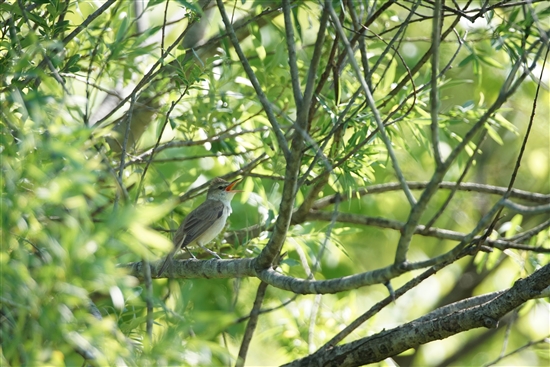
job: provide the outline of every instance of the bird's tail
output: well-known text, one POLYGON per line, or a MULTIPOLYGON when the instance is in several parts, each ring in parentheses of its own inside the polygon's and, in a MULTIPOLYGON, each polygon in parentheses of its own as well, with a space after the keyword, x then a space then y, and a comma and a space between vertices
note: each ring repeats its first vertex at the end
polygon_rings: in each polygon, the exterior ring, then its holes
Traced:
POLYGON ((166 269, 168 265, 172 263, 172 259, 174 255, 177 250, 177 247, 173 247, 175 248, 167 255, 165 260, 164 261, 157 274, 157 277, 161 277, 160 276, 166 269))
POLYGON ((161 277, 159 276, 165 271, 167 266, 172 263, 172 257, 173 259, 175 253, 183 246, 183 242, 184 242, 187 236, 186 234, 180 235, 182 234, 181 229, 184 227, 180 226, 174 237, 174 247, 166 257, 166 259, 160 268, 158 274, 157 272, 157 277, 161 277))

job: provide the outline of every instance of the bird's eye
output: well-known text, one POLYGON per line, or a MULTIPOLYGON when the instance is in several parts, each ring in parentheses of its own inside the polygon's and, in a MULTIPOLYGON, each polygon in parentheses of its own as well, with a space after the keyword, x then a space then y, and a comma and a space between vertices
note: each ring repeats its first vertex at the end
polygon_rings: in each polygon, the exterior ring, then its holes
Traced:
POLYGON ((219 186, 218 189, 223 190, 224 188, 224 186, 219 186))

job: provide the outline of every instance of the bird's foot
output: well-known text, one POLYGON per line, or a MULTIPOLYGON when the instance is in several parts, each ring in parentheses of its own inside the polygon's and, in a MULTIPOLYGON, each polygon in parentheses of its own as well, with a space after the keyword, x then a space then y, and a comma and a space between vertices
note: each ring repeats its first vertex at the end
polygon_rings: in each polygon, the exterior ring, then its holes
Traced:
POLYGON ((200 247, 218 259, 222 260, 221 259, 221 257, 215 252, 206 248, 207 247, 201 246, 200 247))

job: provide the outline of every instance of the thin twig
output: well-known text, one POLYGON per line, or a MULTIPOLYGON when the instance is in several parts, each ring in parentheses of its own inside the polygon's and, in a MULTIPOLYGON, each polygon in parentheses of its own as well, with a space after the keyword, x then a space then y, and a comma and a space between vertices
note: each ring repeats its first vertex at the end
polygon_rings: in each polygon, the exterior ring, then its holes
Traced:
MULTIPOLYGON (((300 295, 296 294, 295 295, 286 301, 277 306, 265 309, 259 310, 258 315, 272 312, 287 306, 289 304, 295 301, 300 295)), ((232 325, 240 323, 249 319, 250 318, 250 314, 247 315, 239 318, 232 322, 232 325)))
POLYGON ((432 146, 436 167, 442 165, 442 160, 440 151, 439 128, 439 95, 438 80, 437 76, 439 72, 440 42, 441 37, 440 36, 442 21, 442 0, 435 0, 434 11, 433 9, 432 36, 432 48, 431 81, 430 100, 431 130, 432 146))
POLYGON ((142 174, 141 174, 139 183, 134 202, 137 203, 141 190, 145 176, 151 163, 155 153, 155 151, 158 147, 162 138, 165 129, 168 123, 171 113, 175 107, 187 92, 188 90, 188 86, 186 86, 185 90, 181 93, 179 97, 176 101, 172 101, 172 103, 165 117, 165 120, 161 129, 158 136, 157 141, 150 154, 145 167, 142 174))
MULTIPOLYGON (((200 140, 193 140, 173 141, 157 146, 154 152, 157 153, 167 149, 184 147, 195 146, 203 145, 207 143, 211 143, 219 141, 226 139, 232 139, 238 136, 255 133, 268 131, 268 127, 262 127, 249 130, 244 130, 236 132, 216 134, 217 135, 200 140)), ((136 162, 140 162, 151 155, 153 152, 153 148, 149 148, 144 152, 137 156, 132 159, 127 165, 133 164, 136 162)))
MULTIPOLYGON (((402 78, 397 84, 388 94, 385 100, 382 104, 378 106, 381 109, 387 106, 390 102, 403 88, 409 80, 409 76, 407 76, 402 78)), ((433 49, 431 46, 415 65, 411 70, 411 75, 414 76, 420 71, 422 67, 429 59, 433 49)), ((440 39, 443 40, 451 33, 458 24, 462 18, 458 16, 449 26, 446 30, 441 36, 440 39)), ((465 6, 466 9, 473 0, 469 0, 465 6)))
MULTIPOLYGON (((438 190, 439 183, 443 180, 445 174, 459 155, 466 147, 477 133, 484 125, 490 117, 494 115, 510 96, 517 90, 524 80, 529 74, 528 70, 534 68, 543 48, 541 47, 533 58, 533 63, 522 73, 516 77, 516 72, 523 63, 523 59, 516 62, 509 75, 501 88, 499 96, 495 101, 463 137, 462 139, 449 154, 445 161, 437 168, 417 204, 413 207, 411 211, 405 227, 398 242, 395 259, 395 264, 405 264, 408 251, 414 230, 426 208, 428 203, 438 190)), ((540 44, 540 40, 532 43, 531 47, 523 54, 523 58, 540 44)))
POLYGON ((164 50, 165 42, 165 34, 167 19, 168 6, 170 1, 169 0, 165 0, 165 7, 163 17, 163 22, 161 30, 161 54, 165 54, 165 48, 164 50))
POLYGON ((516 243, 521 241, 525 241, 533 237, 545 229, 550 227, 550 219, 548 219, 548 220, 538 225, 531 229, 524 232, 521 232, 511 237, 507 239, 516 243))
POLYGON ((165 58, 169 55, 172 50, 179 45, 191 27, 197 20, 192 20, 185 29, 157 60, 144 75, 129 95, 122 100, 119 104, 104 116, 98 121, 95 123, 99 126, 102 126, 105 121, 129 101, 130 99, 135 98, 136 94, 150 81, 159 73, 159 69, 164 63, 165 58))
POLYGON ((484 141, 486 137, 486 130, 481 133, 481 135, 479 139, 475 146, 475 150, 474 150, 466 163, 465 167, 461 175, 458 179, 455 186, 451 191, 447 197, 445 201, 441 206, 437 213, 430 219, 426 225, 426 229, 432 227, 437 220, 443 213, 447 207, 450 203, 455 194, 459 189, 462 182, 473 163, 481 145, 484 141))
MULTIPOLYGON (((339 223, 357 224, 401 231, 403 230, 405 223, 399 221, 377 217, 373 217, 357 214, 339 212, 335 220, 339 223)), ((467 235, 466 233, 433 227, 429 228, 423 225, 417 225, 414 230, 414 233, 425 237, 431 237, 455 241, 463 241, 467 235)), ((489 238, 484 241, 489 246, 502 250, 509 248, 518 248, 517 241, 509 239, 502 239, 493 240, 489 238)), ((305 216, 304 221, 324 221, 331 222, 333 217, 332 213, 323 211, 312 212, 305 216)), ((521 249, 526 249, 535 252, 550 252, 550 248, 535 248, 531 246, 521 245, 521 249)), ((539 228, 539 232, 549 227, 550 223, 545 222, 544 228, 539 228)), ((478 241, 481 237, 476 236, 471 240, 478 241)))
POLYGON ((148 337, 148 343, 152 344, 153 340, 153 324, 154 320, 153 305, 153 287, 152 283, 151 270, 149 261, 143 259, 144 266, 143 266, 145 289, 146 313, 146 333, 148 337))
POLYGON ((503 206, 515 212, 526 215, 532 215, 550 213, 550 204, 534 206, 530 207, 514 203, 507 199, 503 200, 503 206))
POLYGON ((239 351, 237 360, 234 367, 240 367, 244 366, 245 361, 248 350, 254 331, 256 327, 260 310, 265 294, 268 284, 264 282, 261 282, 258 288, 256 296, 250 315, 247 325, 241 344, 239 351))
POLYGON ((550 345, 550 335, 549 335, 544 338, 534 341, 530 341, 524 345, 514 350, 507 354, 500 356, 496 359, 484 365, 483 367, 489 367, 495 365, 502 360, 508 357, 518 353, 526 349, 538 344, 543 344, 550 345))
POLYGON ((434 266, 406 283, 395 291, 394 295, 387 296, 387 297, 373 306, 367 311, 353 321, 320 348, 319 348, 318 352, 334 346, 344 339, 365 322, 376 314, 381 310, 410 290, 414 288, 423 281, 436 273, 440 270, 452 263, 453 262, 446 262, 441 264, 434 266))
POLYGON ((379 130, 380 136, 385 145, 392 162, 395 173, 402 186, 402 188, 411 206, 415 204, 416 200, 407 186, 406 181, 400 167, 391 142, 388 136, 371 92, 363 76, 355 59, 353 50, 344 32, 337 15, 332 7, 332 3, 326 0, 325 5, 328 9, 331 18, 348 53, 349 60, 365 94, 367 102, 375 120, 379 130))
MULTIPOLYGON (((463 191, 474 192, 502 196, 508 189, 504 187, 467 182, 463 182, 458 186, 458 190, 463 191)), ((388 183, 368 186, 357 190, 352 193, 351 197, 355 197, 374 194, 384 193, 399 190, 401 186, 397 183, 388 183)), ((535 203, 550 203, 550 194, 531 193, 527 191, 516 189, 512 189, 509 197, 529 201, 535 203)), ((317 200, 312 206, 312 209, 317 210, 323 209, 329 205, 334 204, 335 200, 335 195, 329 195, 317 200)), ((413 190, 423 190, 428 186, 429 182, 408 181, 408 185, 413 190)), ((457 182, 447 181, 439 182, 438 188, 443 189, 454 189, 457 182)), ((341 200, 347 200, 347 197, 342 197, 341 200)))
POLYGON ((288 53, 288 60, 290 71, 291 82, 294 96, 295 104, 298 110, 302 107, 302 102, 303 96, 300 87, 300 80, 298 70, 296 52, 296 46, 294 36, 293 23, 292 25, 290 0, 283 0, 282 4, 286 36, 286 41, 288 53))
MULTIPOLYGON (((85 126, 90 126, 90 113, 91 103, 90 103, 92 99, 91 94, 92 94, 90 81, 92 73, 95 69, 93 63, 95 60, 99 49, 102 44, 101 42, 95 42, 94 47, 90 55, 89 60, 85 83, 86 83, 86 90, 85 88, 86 99, 85 110, 83 116, 83 122, 85 126)), ((111 22, 113 18, 109 18, 104 25, 101 30, 97 38, 98 40, 102 40, 105 38, 104 35, 110 27, 111 22)), ((104 62, 97 74, 99 77, 103 72, 108 62, 104 62)))
MULTIPOLYGON (((538 83, 533 103, 530 117, 526 132, 511 176, 507 191, 503 196, 504 206, 517 212, 525 214, 536 214, 550 212, 550 204, 546 205, 542 205, 534 208, 531 208, 515 204, 508 200, 520 167, 522 159, 533 124, 536 111, 538 97, 541 83, 538 83)), ((497 221, 500 219, 500 215, 504 207, 502 207, 496 214, 490 226, 490 228, 495 226, 497 221)), ((546 48, 546 53, 544 57, 543 67, 541 69, 540 79, 542 79, 544 72, 544 67, 546 64, 546 60, 550 51, 550 48, 546 48)), ((508 80, 510 84, 512 79, 509 75, 508 80)), ((518 61, 515 65, 519 65, 518 61)), ((505 82, 505 86, 509 83, 505 82)))
MULTIPOLYGON (((78 26, 67 36, 62 40, 62 45, 64 46, 78 35, 83 30, 94 20, 100 15, 104 13, 116 0, 108 0, 100 7, 94 12, 87 17, 85 21, 78 26)), ((33 77, 29 78, 22 82, 23 86, 34 80, 35 82, 39 80, 39 77, 33 75, 33 77)), ((38 64, 37 68, 43 68, 46 64, 48 55, 45 55, 44 59, 38 64)), ((56 48, 57 52, 52 56, 56 56, 60 52, 64 51, 64 47, 56 48)))
POLYGON ((247 75, 254 88, 259 99, 266 113, 268 119, 271 124, 280 148, 283 152, 284 156, 288 160, 290 156, 290 152, 288 148, 286 140, 273 111, 270 103, 262 89, 261 86, 240 45, 232 25, 228 17, 222 0, 217 0, 218 7, 230 39, 236 52, 247 75))

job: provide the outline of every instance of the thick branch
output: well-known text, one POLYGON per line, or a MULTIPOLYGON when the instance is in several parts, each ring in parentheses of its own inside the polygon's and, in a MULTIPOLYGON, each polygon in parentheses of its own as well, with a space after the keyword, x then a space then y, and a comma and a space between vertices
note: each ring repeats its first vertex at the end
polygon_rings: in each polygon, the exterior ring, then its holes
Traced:
POLYGON ((357 366, 380 361, 386 358, 395 356, 404 351, 435 340, 440 340, 465 331, 480 327, 491 328, 497 327, 499 319, 528 300, 539 297, 542 291, 550 285, 550 265, 546 265, 527 278, 517 281, 511 289, 483 304, 455 312, 435 319, 427 320, 422 318, 392 329, 340 346, 318 352, 302 359, 292 362, 284 366, 357 366))
MULTIPOLYGON (((382 283, 401 274, 403 271, 391 266, 372 271, 334 279, 316 281, 296 278, 278 273, 270 268, 258 271, 255 266, 256 258, 247 258, 231 260, 198 260, 192 259, 180 261, 173 261, 169 276, 176 279, 194 279, 229 278, 256 277, 274 287, 300 294, 318 294, 337 293, 343 291, 355 289, 364 286, 382 283)), ((143 280, 143 261, 122 265, 129 270, 130 274, 143 280)), ((162 264, 162 260, 150 264, 153 278, 166 278, 168 271, 158 276, 158 270, 162 264)))

